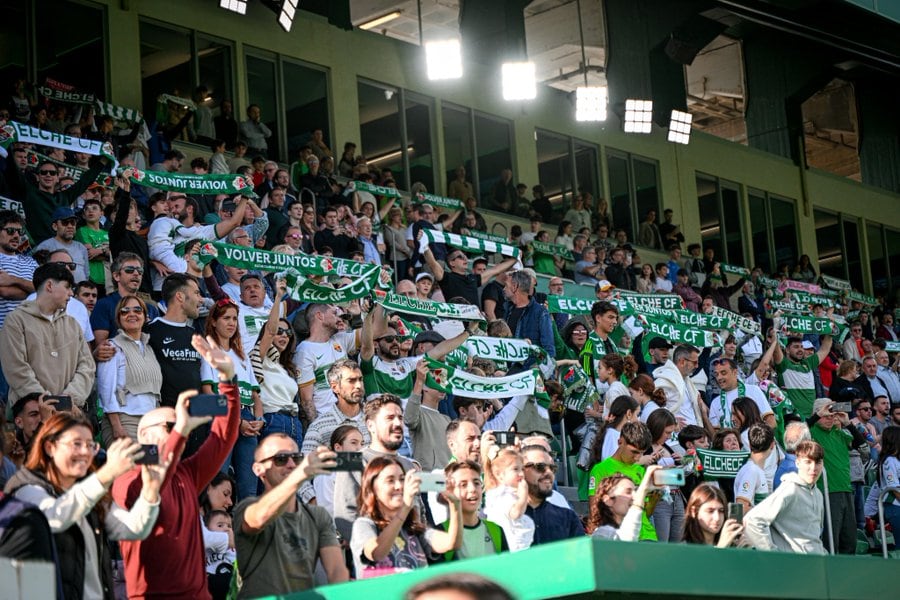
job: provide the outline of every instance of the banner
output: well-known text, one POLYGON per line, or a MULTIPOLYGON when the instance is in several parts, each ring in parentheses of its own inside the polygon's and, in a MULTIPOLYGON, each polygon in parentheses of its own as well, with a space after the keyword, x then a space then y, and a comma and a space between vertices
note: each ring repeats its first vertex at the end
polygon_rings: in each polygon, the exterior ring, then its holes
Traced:
POLYGON ((401 198, 401 192, 395 188, 374 185, 367 182, 359 181, 354 181, 348 182, 348 190, 353 191, 359 190, 369 192, 375 195, 398 198, 401 198))
POLYGON ((443 318, 485 322, 485 318, 477 305, 443 303, 404 296, 391 292, 376 290, 374 301, 383 306, 386 310, 435 318, 443 318))
POLYGON ((725 263, 720 263, 719 265, 721 273, 732 275, 730 274, 737 275, 744 279, 750 279, 750 271, 748 268, 729 264, 725 263))
POLYGON ((504 237, 480 231, 474 230, 468 230, 468 236, 476 238, 481 240, 485 240, 503 244, 508 243, 508 239, 504 237))
POLYGON ((591 309, 596 300, 583 298, 579 298, 551 295, 547 296, 548 311, 551 313, 561 313, 574 315, 587 314, 591 314, 591 309))
POLYGON ((871 296, 859 292, 851 291, 847 294, 847 298, 852 301, 858 302, 862 304, 873 306, 880 304, 877 299, 871 296))
POLYGON ((779 280, 772 278, 763 276, 759 276, 756 281, 757 284, 764 288, 771 289, 776 289, 779 285, 779 280))
MULTIPOLYGON (((32 149, 26 149, 26 156, 27 163, 31 168, 36 168, 42 163, 49 162, 57 166, 59 174, 59 178, 70 177, 77 182, 88 169, 87 169, 59 161, 37 152, 32 149)), ((111 187, 115 185, 112 175, 108 173, 99 173, 95 181, 105 187, 111 187)))
POLYGON ((482 377, 471 374, 461 369, 457 369, 432 359, 425 354, 424 358, 427 362, 429 369, 426 385, 430 388, 460 396, 481 399, 508 398, 521 395, 546 395, 543 389, 543 383, 536 368, 518 374, 501 377, 482 377))
POLYGON ((464 205, 462 201, 456 198, 443 197, 436 195, 424 193, 418 193, 416 196, 417 201, 421 203, 426 203, 434 207, 445 208, 456 210, 460 210, 464 208, 464 205))
POLYGON ((483 336, 472 336, 462 346, 470 356, 500 361, 513 362, 522 362, 533 356, 539 358, 547 354, 542 348, 520 339, 483 336))
POLYGON ((47 78, 45 86, 36 86, 36 90, 42 95, 50 100, 55 101, 79 104, 93 104, 95 101, 95 95, 91 93, 78 92, 74 86, 66 84, 47 78))
POLYGON ((565 260, 574 261, 574 257, 572 251, 565 246, 558 244, 540 242, 534 239, 530 245, 535 253, 543 254, 553 256, 559 256, 565 259, 565 260))
POLYGON ((812 294, 821 295, 821 288, 816 285, 798 281, 789 279, 786 279, 779 284, 779 291, 794 290, 804 291, 812 294))
POLYGON ((24 209, 21 202, 19 201, 2 196, 0 196, 0 210, 10 210, 15 212, 24 219, 25 217, 24 209))
POLYGON ((756 321, 738 314, 732 311, 713 305, 711 314, 719 316, 730 320, 731 324, 728 328, 731 329, 737 328, 751 335, 760 333, 761 329, 760 324, 756 321))
POLYGON ((132 123, 139 123, 144 119, 138 110, 119 106, 97 100, 95 103, 95 114, 103 116, 110 116, 116 121, 132 123))
POLYGON ((764 304, 768 316, 771 317, 778 311, 794 313, 811 313, 811 309, 806 305, 791 301, 773 300, 766 300, 764 304))
POLYGON ((685 307, 681 296, 670 294, 641 294, 624 290, 617 289, 612 295, 612 302, 618 306, 620 311, 631 309, 639 311, 645 307, 667 309, 684 309, 685 307))
POLYGON ((833 277, 828 275, 822 274, 821 277, 822 282, 827 286, 835 290, 847 291, 851 291, 852 287, 849 281, 833 277))
POLYGON ((192 100, 185 98, 168 94, 160 94, 157 98, 157 103, 165 103, 169 102, 183 107, 191 111, 196 111, 197 107, 192 100))
POLYGON ((664 338, 676 345, 685 344, 700 348, 715 347, 722 346, 723 338, 714 332, 701 330, 686 326, 679 325, 657 317, 639 315, 637 318, 647 333, 651 333, 664 338))
POLYGON ((806 315, 786 314, 781 316, 781 332, 785 334, 790 333, 806 334, 829 335, 837 335, 840 331, 839 327, 828 318, 816 317, 806 315))
POLYGON ((26 143, 63 149, 68 151, 84 153, 96 156, 105 156, 113 163, 112 174, 116 171, 118 165, 111 143, 70 136, 49 131, 16 122, 10 121, 2 129, 2 137, 0 137, 0 146, 6 149, 16 142, 26 143))
POLYGON ((887 341, 885 345, 885 351, 893 353, 900 352, 900 341, 887 341))
POLYGON ((701 462, 703 477, 707 479, 734 478, 740 469, 746 462, 749 458, 751 452, 743 451, 727 451, 707 450, 696 447, 696 451, 701 462))
POLYGON ((791 296, 798 302, 810 305, 819 304, 827 308, 832 308, 836 306, 836 304, 831 298, 821 295, 817 295, 802 291, 791 291, 791 296))
POLYGON ((132 182, 140 185, 166 191, 182 192, 188 195, 200 195, 237 194, 253 198, 257 197, 253 190, 252 179, 236 174, 208 174, 202 175, 147 171, 131 168, 125 171, 132 182))
POLYGON ((295 271, 288 271, 284 276, 286 280, 290 297, 296 301, 321 304, 344 304, 368 296, 379 282, 380 272, 376 272, 356 279, 347 285, 338 288, 334 288, 316 283, 295 271))
POLYGON ((426 243, 442 243, 467 251, 473 251, 483 253, 498 253, 509 257, 518 258, 520 254, 519 248, 508 244, 478 239, 470 236, 466 236, 429 229, 423 229, 424 234, 420 242, 420 247, 428 244, 426 243))

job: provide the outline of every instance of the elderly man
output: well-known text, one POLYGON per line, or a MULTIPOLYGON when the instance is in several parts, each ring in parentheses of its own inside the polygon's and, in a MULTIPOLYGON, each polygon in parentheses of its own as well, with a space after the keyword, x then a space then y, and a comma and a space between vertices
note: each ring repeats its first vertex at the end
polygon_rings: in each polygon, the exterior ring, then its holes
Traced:
POLYGON ((897 353, 893 366, 891 364, 888 352, 884 350, 879 350, 875 352, 875 359, 878 365, 877 374, 881 379, 884 385, 887 389, 887 394, 895 404, 900 403, 900 353, 897 353))
POLYGON ((900 397, 892 397, 889 391, 887 382, 883 379, 879 373, 879 365, 875 356, 869 355, 862 360, 862 372, 854 382, 854 385, 862 390, 866 398, 872 401, 877 397, 886 395, 891 403, 900 401, 900 397))
POLYGON ((666 395, 666 408, 672 412, 681 426, 690 425, 698 425, 703 426, 712 432, 706 413, 706 405, 703 401, 690 376, 698 366, 699 350, 693 346, 685 345, 680 345, 675 350, 673 358, 655 370, 654 374, 656 387, 662 389, 666 395))
MULTIPOLYGON (((505 296, 510 302, 505 319, 514 338, 530 340, 533 345, 543 348, 550 358, 555 358, 555 346, 553 330, 547 309, 535 301, 533 283, 531 278, 525 271, 515 271, 508 275, 504 291, 505 296)), ((531 367, 534 363, 535 358, 530 358, 516 371, 531 367)))

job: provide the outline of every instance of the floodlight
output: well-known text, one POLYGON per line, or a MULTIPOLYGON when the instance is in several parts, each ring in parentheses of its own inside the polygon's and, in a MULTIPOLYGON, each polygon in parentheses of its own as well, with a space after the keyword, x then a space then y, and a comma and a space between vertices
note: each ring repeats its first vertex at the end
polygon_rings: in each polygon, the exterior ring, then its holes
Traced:
POLYGON ((357 26, 359 29, 368 30, 372 29, 398 18, 402 14, 402 10, 397 10, 384 14, 369 20, 357 26))
POLYGON ((608 91, 606 87, 578 87, 576 90, 576 121, 605 121, 607 117, 607 95, 608 91))
POLYGON ((533 62, 513 62, 502 64, 502 80, 503 98, 508 101, 519 100, 530 100, 536 98, 536 81, 535 66, 533 62))
POLYGON ((290 32, 299 0, 284 0, 281 9, 278 21, 281 26, 286 32, 290 32))
POLYGON ((247 7, 247 0, 220 0, 220 7, 227 10, 243 15, 247 14, 246 13, 247 7))
POLYGON ((651 133, 653 104, 653 100, 627 99, 625 114, 624 131, 628 133, 642 133, 647 134, 651 133))
POLYGON ((463 74, 460 42, 456 38, 451 40, 435 41, 425 43, 427 75, 430 80, 453 79, 461 78, 463 74))
POLYGON ((668 135, 668 141, 688 145, 691 131, 692 114, 673 109, 671 113, 668 135))

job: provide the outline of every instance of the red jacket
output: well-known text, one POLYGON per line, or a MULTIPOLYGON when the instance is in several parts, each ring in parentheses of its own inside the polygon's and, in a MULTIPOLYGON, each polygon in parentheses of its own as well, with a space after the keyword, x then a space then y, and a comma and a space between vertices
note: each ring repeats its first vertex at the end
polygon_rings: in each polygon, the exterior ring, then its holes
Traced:
MULTIPOLYGON (((163 457, 174 451, 174 461, 162 486, 159 515, 151 533, 145 540, 119 542, 125 564, 125 577, 129 598, 136 599, 169 597, 190 598, 194 600, 209 599, 205 566, 205 550, 202 537, 199 511, 198 496, 218 472, 236 441, 239 433, 240 403, 237 386, 229 383, 220 383, 217 390, 228 397, 229 407, 228 416, 214 418, 210 435, 194 455, 179 462, 187 439, 174 432, 169 435, 163 457)), ((139 496, 142 485, 140 466, 115 480, 112 490, 113 497, 119 505, 130 508, 139 496)))

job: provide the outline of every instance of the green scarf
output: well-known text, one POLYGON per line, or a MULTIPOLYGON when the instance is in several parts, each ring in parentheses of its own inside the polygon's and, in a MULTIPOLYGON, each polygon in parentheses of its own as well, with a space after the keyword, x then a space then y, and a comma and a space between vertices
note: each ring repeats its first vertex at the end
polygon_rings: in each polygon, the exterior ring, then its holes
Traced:
POLYGON ((825 335, 838 335, 840 332, 840 328, 828 318, 817 317, 805 315, 789 314, 781 315, 781 332, 786 334, 789 333, 810 334, 825 335))
POLYGON ((168 94, 160 94, 157 98, 157 103, 164 104, 168 102, 181 106, 191 111, 195 111, 198 109, 192 100, 185 98, 168 94))
POLYGON ((367 182, 359 181, 351 181, 348 185, 348 189, 351 191, 366 191, 375 195, 398 198, 401 198, 401 192, 395 188, 386 187, 374 185, 367 182))
POLYGON ((696 451, 701 462, 702 472, 704 479, 734 478, 743 465, 749 460, 750 452, 744 451, 729 451, 707 450, 696 448, 696 451))
POLYGON ((835 302, 830 298, 825 296, 812 294, 802 291, 793 290, 791 293, 792 297, 798 302, 809 305, 816 304, 821 304, 827 308, 836 306, 835 302))
POLYGON ((764 288, 770 289, 774 289, 778 287, 779 283, 777 279, 772 278, 763 276, 759 276, 756 281, 757 284, 764 288))
MULTIPOLYGON (((727 394, 726 390, 720 390, 719 400, 722 413, 722 417, 721 428, 733 428, 732 414, 726 398, 727 394)), ((737 385, 737 397, 742 397, 746 396, 746 385, 738 378, 737 385)))
POLYGON ((885 348, 887 352, 895 353, 896 352, 900 352, 900 341, 887 341, 885 344, 885 348))
POLYGON ((727 319, 730 324, 726 327, 729 329, 737 328, 746 333, 753 335, 759 333, 761 330, 760 324, 756 321, 738 314, 734 312, 714 305, 711 314, 727 319))
POLYGON ((565 259, 565 260, 574 261, 574 256, 571 251, 565 246, 558 244, 547 243, 534 240, 531 245, 535 254, 543 254, 553 256, 559 256, 565 259))
POLYGON ((596 300, 581 298, 577 298, 553 295, 547 295, 548 311, 551 313, 561 313, 574 315, 585 314, 590 314, 592 307, 596 300))
POLYGON ((698 348, 717 347, 721 346, 724 340, 720 335, 714 332, 701 330, 688 326, 682 326, 656 317, 640 315, 635 318, 640 322, 647 332, 664 338, 676 344, 687 344, 698 348))
POLYGON ((467 235, 482 240, 491 241, 503 244, 508 243, 508 241, 505 237, 487 233, 481 231, 473 230, 467 230, 469 231, 467 235))
POLYGON ((416 298, 412 298, 391 292, 376 290, 374 298, 375 302, 383 306, 386 310, 434 318, 463 320, 484 322, 485 318, 478 307, 474 305, 442 303, 429 300, 423 300, 416 298))
POLYGON ((640 311, 647 307, 663 309, 684 309, 685 307, 681 296, 670 294, 642 294, 625 290, 617 290, 612 295, 613 303, 617 305, 620 311, 627 310, 635 310, 640 311))
POLYGON ((94 94, 61 89, 49 86, 36 86, 36 91, 49 100, 57 102, 63 102, 77 104, 84 104, 89 105, 95 103, 96 99, 94 94))
POLYGON ((95 103, 95 113, 98 115, 110 116, 117 121, 131 123, 139 123, 144 119, 138 110, 119 106, 97 100, 95 103))
POLYGON ((719 265, 721 273, 738 275, 743 279, 750 279, 750 270, 745 267, 738 266, 725 263, 720 263, 719 265))
POLYGON ((418 193, 415 198, 421 203, 426 203, 434 207, 447 208, 455 210, 460 210, 464 208, 463 202, 458 199, 439 196, 431 194, 422 193, 418 193))
POLYGON ((424 358, 427 362, 429 369, 426 385, 430 388, 460 396, 471 398, 482 399, 508 398, 521 395, 546 396, 543 386, 543 382, 536 368, 516 374, 502 377, 480 377, 432 359, 426 354, 424 358))
POLYGON ((519 248, 508 244, 478 239, 470 236, 466 236, 429 229, 423 229, 424 234, 420 244, 423 246, 427 239, 427 243, 442 243, 467 251, 483 253, 498 253, 509 257, 518 258, 520 254, 519 248))
MULTIPOLYGON (((59 161, 37 152, 29 148, 26 152, 27 164, 36 169, 42 163, 47 162, 56 165, 59 172, 59 178, 70 177, 77 182, 84 173, 88 171, 87 169, 59 161)), ((106 187, 110 187, 114 185, 113 179, 111 175, 107 173, 99 173, 95 181, 106 187)))
POLYGON ((859 292, 853 291, 848 292, 846 297, 850 300, 863 304, 871 306, 875 306, 879 304, 878 300, 872 296, 867 295, 859 292))
POLYGON ((522 362, 533 356, 540 358, 546 355, 545 350, 524 340, 512 338, 505 338, 482 336, 472 336, 463 345, 469 355, 497 361, 522 362))
POLYGON ((25 218, 24 210, 21 202, 19 201, 2 196, 0 196, 0 210, 11 210, 15 212, 21 216, 21 217, 25 218))
POLYGON ((113 164, 111 172, 115 173, 118 166, 118 162, 115 157, 113 149, 110 143, 65 135, 41 129, 12 121, 3 126, 0 136, 0 147, 6 150, 14 143, 19 142, 64 149, 68 151, 85 153, 96 156, 106 156, 113 164))
POLYGON ((767 316, 771 318, 778 311, 796 313, 811 313, 811 310, 808 305, 791 301, 786 301, 772 299, 765 301, 764 305, 766 309, 767 316))
POLYGON ((198 195, 237 194, 253 198, 257 197, 253 190, 252 179, 236 174, 208 174, 200 175, 147 171, 131 168, 124 172, 133 183, 158 189, 168 191, 182 192, 189 195, 198 195))
POLYGON ((369 275, 363 276, 340 288, 333 288, 321 285, 294 271, 290 271, 285 274, 285 277, 291 298, 300 302, 327 304, 344 304, 368 296, 379 282, 380 272, 376 271, 369 275))

